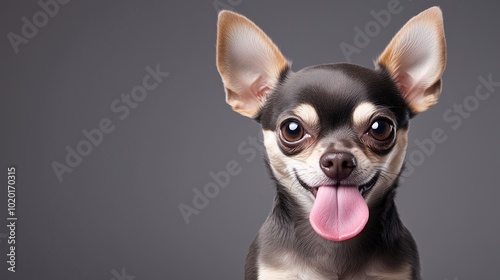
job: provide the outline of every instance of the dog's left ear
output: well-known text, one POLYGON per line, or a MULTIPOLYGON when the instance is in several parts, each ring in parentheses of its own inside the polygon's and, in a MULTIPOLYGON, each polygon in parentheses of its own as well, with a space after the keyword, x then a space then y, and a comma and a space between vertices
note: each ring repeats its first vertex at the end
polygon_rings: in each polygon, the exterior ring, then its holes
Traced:
POLYGON ((377 60, 378 65, 387 70, 403 95, 413 114, 415 115, 426 110, 437 102, 441 92, 441 77, 445 67, 446 61, 446 47, 443 24, 442 11, 437 7, 432 7, 422 12, 407 22, 395 36, 377 60))
POLYGON ((218 21, 217 50, 216 61, 217 67, 224 83, 226 95, 226 102, 237 112, 248 117, 256 117, 262 106, 265 102, 269 94, 279 82, 280 74, 288 68, 288 63, 277 47, 265 33, 251 21, 242 15, 228 11, 223 11, 219 13, 218 21))

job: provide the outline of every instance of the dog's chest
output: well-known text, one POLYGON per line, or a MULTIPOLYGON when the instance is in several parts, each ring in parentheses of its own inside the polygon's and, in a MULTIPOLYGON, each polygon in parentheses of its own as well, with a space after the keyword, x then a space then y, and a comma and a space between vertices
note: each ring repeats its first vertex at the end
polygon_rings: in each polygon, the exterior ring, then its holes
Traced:
POLYGON ((396 270, 390 270, 384 269, 384 266, 377 262, 369 263, 366 268, 348 275, 337 276, 322 272, 315 267, 303 263, 299 261, 290 254, 284 254, 278 258, 280 259, 275 259, 272 264, 260 260, 258 263, 258 280, 313 280, 389 280, 399 280, 412 279, 411 274, 411 267, 406 265, 396 270))

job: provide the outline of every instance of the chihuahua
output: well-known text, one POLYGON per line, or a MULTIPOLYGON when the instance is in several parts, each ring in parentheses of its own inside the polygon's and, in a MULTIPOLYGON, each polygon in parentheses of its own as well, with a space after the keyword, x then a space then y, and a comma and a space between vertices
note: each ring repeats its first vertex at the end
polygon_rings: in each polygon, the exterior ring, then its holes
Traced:
POLYGON ((395 36, 376 61, 375 69, 344 63, 315 65, 293 73, 288 61, 267 35, 246 17, 229 11, 222 11, 218 18, 218 24, 216 64, 225 88, 226 101, 235 111, 260 123, 262 127, 266 162, 276 185, 277 193, 270 213, 250 248, 245 267, 245 279, 395 279, 421 279, 419 257, 414 239, 399 218, 394 201, 399 178, 403 169, 408 138, 409 120, 436 103, 441 92, 441 78, 446 64, 446 55, 442 13, 438 7, 432 7, 409 20, 395 36))

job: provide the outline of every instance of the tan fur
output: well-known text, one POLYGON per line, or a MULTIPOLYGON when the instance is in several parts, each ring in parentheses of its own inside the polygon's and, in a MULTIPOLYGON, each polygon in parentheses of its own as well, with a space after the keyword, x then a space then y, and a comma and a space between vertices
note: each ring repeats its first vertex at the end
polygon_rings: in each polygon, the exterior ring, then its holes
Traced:
POLYGON ((302 120, 310 127, 317 127, 319 124, 319 119, 315 109, 310 105, 308 104, 302 104, 293 110, 294 115, 295 114, 302 120))
POLYGON ((301 204, 307 206, 306 210, 308 214, 312 207, 314 200, 313 196, 301 186, 294 176, 294 168, 299 169, 296 171, 300 174, 309 172, 305 168, 310 167, 314 170, 312 174, 316 174, 316 172, 320 171, 318 162, 309 162, 312 157, 311 154, 318 151, 312 146, 303 151, 295 157, 288 157, 282 153, 278 145, 279 140, 277 134, 273 131, 263 130, 264 142, 270 163, 271 170, 275 178, 284 186, 288 187, 290 191, 301 204), (317 165, 318 169, 313 168, 317 165))
POLYGON ((382 171, 381 176, 376 184, 368 195, 366 199, 369 204, 381 198, 386 192, 388 187, 391 186, 398 176, 404 162, 406 151, 407 146, 408 130, 403 130, 399 129, 397 132, 396 141, 396 145, 390 153, 383 157, 381 157, 375 154, 370 152, 367 156, 372 164, 378 166, 382 171), (380 187, 385 185, 385 188, 380 187), (381 164, 383 166, 380 168, 381 164))
MULTIPOLYGON (((367 279, 374 280, 408 280, 412 279, 411 273, 411 269, 410 265, 406 265, 398 269, 389 269, 382 264, 378 262, 373 262, 368 268, 365 273, 367 279)), ((354 278, 357 279, 364 279, 366 278, 354 278)))
POLYGON ((371 117, 377 110, 376 106, 373 104, 368 102, 364 102, 362 103, 356 107, 353 113, 353 122, 355 126, 360 126, 369 121, 371 117))

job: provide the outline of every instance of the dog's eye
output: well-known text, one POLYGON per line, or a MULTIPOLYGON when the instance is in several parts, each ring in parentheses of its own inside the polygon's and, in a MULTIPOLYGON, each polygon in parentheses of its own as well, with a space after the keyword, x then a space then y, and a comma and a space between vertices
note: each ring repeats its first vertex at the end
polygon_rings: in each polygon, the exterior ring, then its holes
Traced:
POLYGON ((370 127, 369 134, 375 139, 379 141, 383 141, 388 140, 393 137, 394 133, 394 127, 390 121, 383 119, 378 119, 374 121, 373 121, 370 127))
POLYGON ((305 134, 305 132, 303 128, 299 122, 296 120, 292 119, 286 121, 281 125, 280 134, 283 140, 287 142, 292 143, 297 142, 303 138, 305 134))

